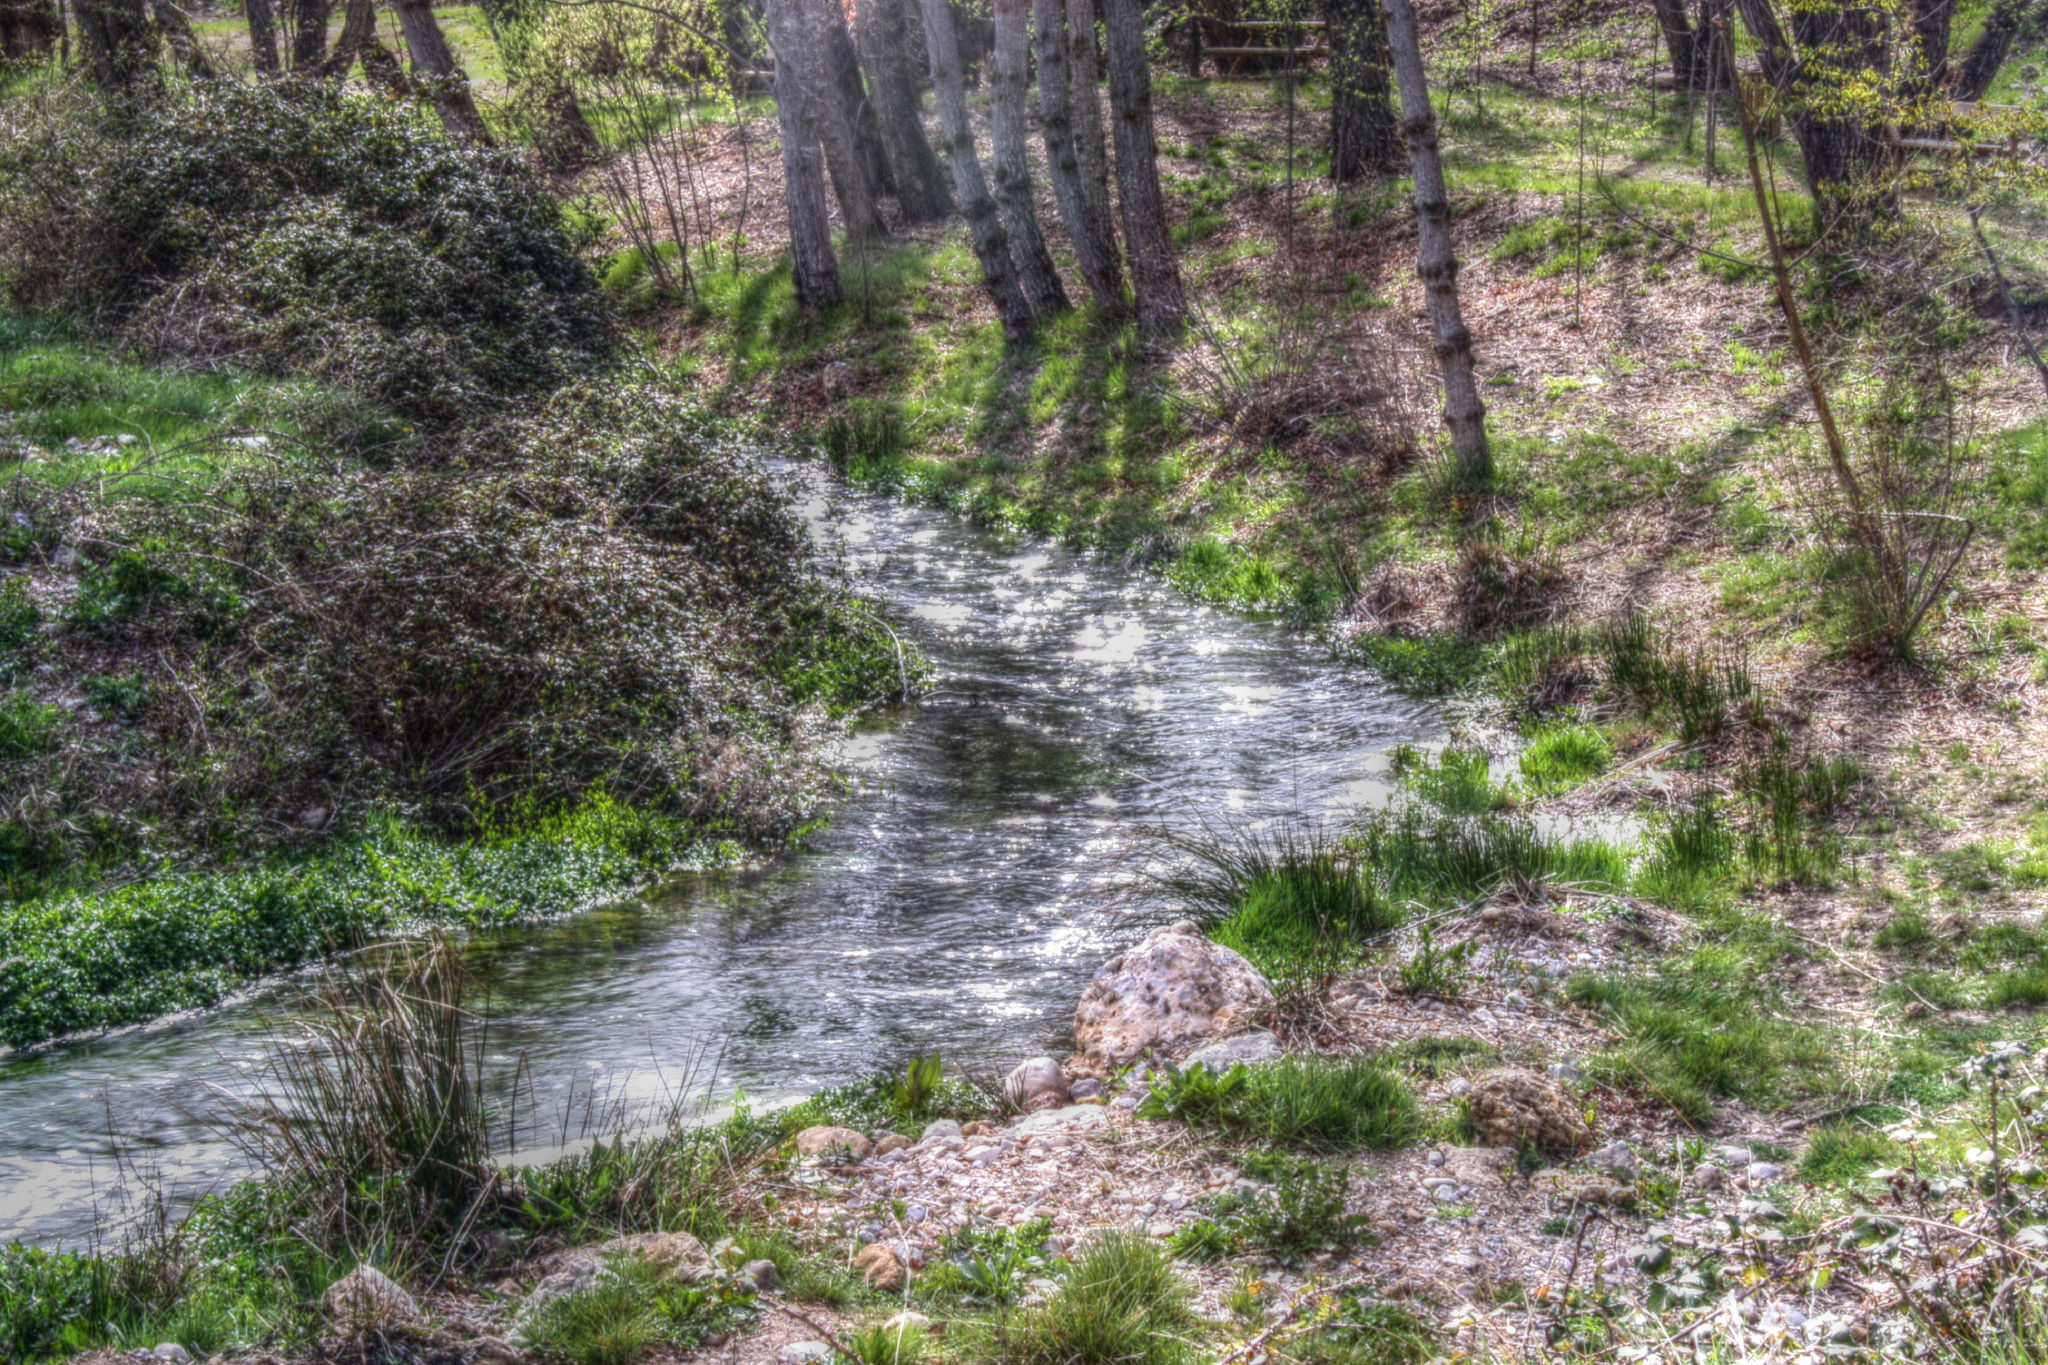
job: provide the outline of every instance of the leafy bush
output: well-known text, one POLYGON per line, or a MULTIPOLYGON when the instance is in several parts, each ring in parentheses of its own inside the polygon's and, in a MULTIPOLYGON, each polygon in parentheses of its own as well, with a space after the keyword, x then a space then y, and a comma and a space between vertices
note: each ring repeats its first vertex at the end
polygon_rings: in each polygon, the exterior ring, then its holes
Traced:
POLYGON ((106 1271, 99 1261, 69 1253, 50 1252, 17 1243, 0 1247, 0 1365, 28 1365, 48 1359, 66 1357, 89 1347, 94 1339, 92 1333, 104 1311, 106 1271))
POLYGON ((1241 1063, 1219 1072, 1200 1061, 1184 1069, 1167 1060, 1149 1079, 1148 1092, 1137 1112, 1141 1118, 1189 1123, 1224 1122, 1232 1115, 1239 1096, 1245 1087, 1251 1070, 1241 1063))
POLYGON ((66 310, 115 320, 154 349, 212 363, 225 360, 327 379, 426 421, 446 422, 495 398, 550 389, 607 358, 614 332, 547 187, 516 158, 447 140, 399 105, 328 90, 225 83, 191 85, 117 116, 83 101, 55 104, 43 117, 12 124, 0 148, 0 285, 16 308, 66 310))

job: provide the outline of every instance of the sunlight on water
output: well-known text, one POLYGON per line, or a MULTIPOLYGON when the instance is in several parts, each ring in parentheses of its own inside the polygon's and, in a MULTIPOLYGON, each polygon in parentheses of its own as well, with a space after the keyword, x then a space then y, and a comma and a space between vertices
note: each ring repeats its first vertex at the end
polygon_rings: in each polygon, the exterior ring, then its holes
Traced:
MULTIPOLYGON (((635 903, 479 942, 474 960, 491 993, 491 1049, 505 1078, 522 1057, 529 1082, 523 1132, 589 1106, 594 1088, 613 1109, 660 1105, 708 1045, 718 1053, 719 1092, 779 1097, 857 1077, 928 1050, 987 1071, 1031 1050, 1062 1047, 1079 991, 1102 960, 1175 911, 1134 894, 1159 828, 1333 813, 1385 799, 1385 749, 1441 731, 1430 711, 1331 661, 1315 642, 1182 601, 1163 582, 1056 546, 1003 540, 938 513, 834 488, 814 469, 776 465, 819 537, 934 660, 936 687, 909 713, 865 726, 842 749, 852 788, 806 856, 743 873, 695 875, 635 903)), ((296 995, 289 984, 213 1013, 63 1047, 0 1068, 0 1237, 78 1243, 106 1209, 116 1167, 108 1117, 146 1166, 186 1195, 231 1176, 234 1163, 203 1120, 217 1093, 243 1091, 296 995)))

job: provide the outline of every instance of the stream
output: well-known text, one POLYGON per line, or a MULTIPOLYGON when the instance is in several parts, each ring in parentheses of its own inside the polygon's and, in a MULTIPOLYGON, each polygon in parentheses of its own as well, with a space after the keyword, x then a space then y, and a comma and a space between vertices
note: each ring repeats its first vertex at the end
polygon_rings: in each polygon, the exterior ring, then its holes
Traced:
MULTIPOLYGON (((850 787, 805 853, 752 871, 687 875, 627 904, 477 939, 473 959, 489 990, 489 1054, 500 1089, 521 1070, 522 1104, 541 1116, 588 1112, 593 1096, 619 1114, 685 1088, 768 1105, 936 1050, 951 1064, 998 1076, 1019 1057, 1065 1046, 1078 994, 1102 960, 1175 912, 1134 892, 1156 831, 1335 816, 1384 796, 1386 750, 1441 734, 1438 716, 1286 628, 1189 603, 1158 577, 1079 551, 976 529, 947 514, 842 486, 814 465, 775 464, 818 537, 933 661, 935 687, 913 707, 857 730, 842 754, 850 787)), ((0 1061, 0 1239, 84 1248, 132 1202, 137 1172, 182 1203, 239 1175, 238 1158, 205 1117, 225 1096, 243 1093, 306 989, 303 977, 274 983, 221 1008, 0 1061)))

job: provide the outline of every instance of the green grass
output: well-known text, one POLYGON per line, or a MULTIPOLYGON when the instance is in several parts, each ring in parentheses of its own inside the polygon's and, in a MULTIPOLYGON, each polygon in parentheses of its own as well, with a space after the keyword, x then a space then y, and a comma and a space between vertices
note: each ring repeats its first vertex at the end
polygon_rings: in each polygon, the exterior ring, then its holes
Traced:
POLYGON ((1536 727, 1518 761, 1521 772, 1534 792, 1549 795, 1571 790, 1604 773, 1614 762, 1613 746, 1604 733, 1594 726, 1564 722, 1551 722, 1536 727))
POLYGON ((1893 1164, 1901 1158, 1902 1150, 1897 1143, 1868 1127, 1845 1123, 1830 1123, 1814 1131, 1801 1155, 1798 1168, 1801 1177, 1810 1182, 1846 1186, 1858 1181, 1872 1169, 1893 1164))
POLYGON ((1088 1245, 1057 1291, 1042 1303, 997 1320, 965 1356, 994 1365, 1182 1365, 1194 1357, 1188 1337, 1192 1319, 1188 1290, 1162 1249, 1141 1234, 1109 1230, 1088 1245))
POLYGON ((559 915, 627 891, 679 862, 718 855, 674 820, 595 797, 577 809, 457 844, 434 838, 394 818, 378 818, 315 857, 223 874, 148 878, 106 892, 61 894, 0 906, 0 939, 8 943, 13 967, 0 982, 0 1041, 17 1047, 64 1034, 139 1022, 168 1012, 211 1005, 254 978, 372 940, 436 925, 485 928, 533 917, 559 915))
POLYGON ((1337 1059, 1291 1056, 1248 1069, 1246 1084, 1233 1100, 1231 1126, 1267 1144, 1331 1153, 1400 1147, 1415 1135, 1419 1122, 1415 1099, 1398 1075, 1377 1058, 1360 1057, 1337 1059))
POLYGON ((701 1286, 671 1282, 662 1270, 637 1257, 621 1257, 606 1266, 593 1286, 554 1298, 526 1321, 522 1330, 529 1344, 543 1355, 578 1365, 638 1365, 659 1349, 686 1351, 699 1346, 712 1332, 729 1332, 747 1323, 753 1316, 749 1294, 713 1283, 701 1286))

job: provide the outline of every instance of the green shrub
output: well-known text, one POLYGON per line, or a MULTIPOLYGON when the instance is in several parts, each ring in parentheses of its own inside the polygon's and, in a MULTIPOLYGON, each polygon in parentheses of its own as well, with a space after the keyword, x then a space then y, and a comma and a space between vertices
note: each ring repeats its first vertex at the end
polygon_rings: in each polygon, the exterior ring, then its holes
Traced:
POLYGON ((56 103, 53 115, 11 123, 0 152, 0 285, 17 307, 115 317, 153 348, 212 363, 225 359, 323 379, 382 401, 416 419, 443 423, 503 397, 548 390, 607 359, 616 345, 601 300, 545 184, 516 157, 447 139, 399 104, 330 90, 222 82, 187 85, 122 114, 100 112, 91 102, 56 103))
POLYGON ((719 1287, 679 1284, 666 1279, 663 1271, 638 1257, 621 1257, 609 1263, 592 1286, 551 1299, 524 1324, 524 1336, 537 1352, 579 1365, 638 1365, 657 1349, 690 1350, 714 1331, 729 1330, 749 1315, 744 1297, 719 1287))
POLYGON ((0 1247, 0 1365, 38 1365, 43 1361, 68 1357, 94 1345, 107 1307, 108 1283, 105 1267, 96 1260, 69 1253, 50 1252, 17 1243, 0 1247))
POLYGON ((1533 789, 1540 793, 1549 794, 1570 790, 1605 772, 1613 762, 1613 746, 1601 731, 1591 726, 1572 724, 1552 724, 1538 728, 1519 758, 1519 767, 1533 789))
POLYGON ((23 575, 0 578, 0 688, 17 680, 29 667, 40 632, 41 612, 28 594, 28 581, 23 575))
POLYGON ((1860 1179, 1873 1169, 1890 1164, 1897 1159, 1900 1150, 1897 1144, 1880 1133, 1859 1125, 1844 1123, 1831 1123, 1818 1128, 1809 1138, 1799 1163, 1799 1174, 1806 1180, 1818 1183, 1845 1185, 1860 1179))
POLYGON ((11 692, 0 694, 0 761, 30 759, 53 748, 63 727, 63 710, 58 706, 38 703, 23 693, 11 692))
POLYGON ((1408 1087, 1378 1059, 1359 1057, 1338 1059, 1292 1056, 1250 1069, 1248 1080, 1232 1106, 1234 1126, 1266 1143, 1330 1152, 1397 1147, 1414 1136, 1418 1111, 1408 1087))
POLYGON ((996 1322, 984 1349, 968 1358, 984 1359, 992 1365, 1184 1365, 1192 1356, 1185 1339, 1192 1317, 1186 1288, 1163 1250, 1140 1234, 1111 1231, 1100 1236, 1088 1246, 1055 1295, 996 1322))
POLYGON ((1421 1365, 1439 1355, 1435 1333, 1429 1324, 1403 1309, 1390 1304, 1362 1304, 1347 1298, 1334 1318, 1292 1342, 1292 1354, 1304 1365, 1421 1365))
POLYGON ((1342 1164, 1314 1161, 1277 1153, 1253 1153, 1246 1158, 1243 1169, 1256 1184, 1239 1188, 1212 1201, 1210 1212, 1236 1246, 1284 1261, 1297 1261, 1310 1255, 1345 1251, 1370 1236, 1364 1217, 1347 1212, 1348 1172, 1342 1164))

